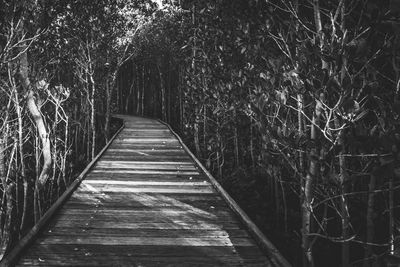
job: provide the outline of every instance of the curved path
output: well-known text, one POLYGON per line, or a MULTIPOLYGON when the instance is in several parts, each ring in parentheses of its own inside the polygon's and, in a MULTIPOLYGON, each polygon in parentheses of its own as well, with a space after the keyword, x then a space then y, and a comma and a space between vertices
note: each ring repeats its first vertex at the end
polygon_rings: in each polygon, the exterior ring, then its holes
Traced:
POLYGON ((245 220, 234 212, 236 203, 227 201, 212 179, 195 160, 187 149, 167 126, 155 120, 129 116, 121 116, 125 122, 125 127, 102 155, 76 190, 34 240, 19 256, 17 266, 185 266, 286 266, 276 251, 266 251, 260 245, 258 234, 250 236, 245 220))

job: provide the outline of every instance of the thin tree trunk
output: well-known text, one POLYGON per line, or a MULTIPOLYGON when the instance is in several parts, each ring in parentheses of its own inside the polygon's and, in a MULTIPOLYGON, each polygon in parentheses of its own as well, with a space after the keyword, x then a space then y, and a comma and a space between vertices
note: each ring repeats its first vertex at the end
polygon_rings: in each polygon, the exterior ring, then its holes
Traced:
MULTIPOLYGON (((196 49, 196 34, 194 31, 193 41, 192 58, 192 70, 194 73, 195 67, 196 49)), ((195 2, 193 2, 192 7, 192 23, 194 27, 196 21, 195 17, 196 9, 195 2)))
MULTIPOLYGON (((57 138, 54 139, 53 148, 53 153, 54 157, 53 164, 53 176, 52 180, 54 181, 55 179, 57 162, 58 158, 57 157, 57 138)), ((55 105, 54 123, 54 124, 53 128, 54 130, 53 134, 56 135, 57 135, 58 116, 58 111, 59 107, 57 102, 55 105)))
POLYGON ((203 103, 203 141, 202 139, 203 143, 203 148, 204 150, 207 146, 207 107, 206 103, 203 103))
POLYGON ((95 97, 96 87, 94 79, 92 75, 90 74, 89 76, 91 84, 92 89, 91 92, 90 100, 91 106, 91 126, 90 124, 92 136, 91 137, 92 146, 91 147, 91 153, 90 158, 93 159, 94 159, 95 155, 96 145, 96 129, 95 114, 96 110, 95 105, 95 97))
POLYGON ((164 76, 162 72, 161 60, 158 60, 157 65, 157 67, 159 75, 160 82, 161 96, 161 114, 162 120, 166 122, 167 121, 166 106, 166 91, 165 87, 164 76))
POLYGON ((8 183, 10 172, 15 152, 17 148, 17 144, 15 143, 12 150, 10 157, 7 174, 6 173, 5 159, 4 155, 5 147, 3 139, 0 139, 0 177, 3 187, 3 193, 5 196, 6 205, 5 218, 3 226, 1 230, 0 247, 0 259, 3 257, 10 243, 11 235, 11 229, 13 209, 13 198, 12 194, 13 188, 12 183, 8 183))
POLYGON ((141 90, 142 88, 141 97, 141 116, 145 115, 144 114, 144 99, 145 85, 146 87, 145 82, 145 67, 146 66, 142 65, 142 86, 141 90))
POLYGON ((181 68, 179 68, 178 71, 179 79, 178 77, 179 83, 178 81, 179 93, 179 123, 181 131, 183 132, 184 128, 184 110, 183 93, 183 84, 182 86, 183 80, 183 76, 181 68))
POLYGON ((220 122, 218 117, 217 120, 217 131, 216 135, 217 139, 217 155, 218 173, 218 177, 221 178, 223 177, 223 172, 222 168, 224 163, 223 156, 222 143, 220 131, 220 122))
POLYGON ((274 198, 275 208, 275 227, 280 228, 280 211, 281 207, 280 203, 279 186, 279 182, 281 178, 280 176, 279 178, 280 173, 279 175, 278 167, 274 167, 273 170, 274 178, 273 176, 274 190, 274 194, 275 200, 274 198))
POLYGON ((238 168, 240 164, 239 155, 239 142, 238 137, 237 120, 237 114, 235 109, 234 112, 234 131, 234 148, 235 162, 235 166, 238 168))
MULTIPOLYGON (((302 111, 303 113, 303 96, 302 94, 298 94, 297 97, 298 113, 297 111, 298 119, 298 130, 299 136, 303 136, 304 135, 303 118, 302 111)), ((303 148, 300 148, 299 153, 299 169, 302 174, 305 173, 304 162, 304 153, 300 150, 303 148)))
MULTIPOLYGON (((105 139, 107 143, 109 141, 110 133, 110 126, 111 110, 112 92, 115 85, 116 79, 116 74, 113 74, 112 77, 111 87, 109 81, 107 77, 106 84, 106 103, 105 122, 105 127, 104 125, 105 133, 105 139)), ((132 90, 133 85, 132 85, 130 90, 132 91, 133 89, 132 90)), ((130 95, 128 98, 129 101, 130 97, 130 95)))
MULTIPOLYGON (((374 211, 375 199, 375 195, 374 191, 376 186, 376 177, 375 175, 371 173, 370 175, 369 190, 368 198, 367 213, 366 219, 367 231, 366 236, 367 234, 366 241, 368 243, 372 243, 374 240, 374 211)), ((372 249, 371 245, 366 244, 365 251, 364 259, 364 263, 363 266, 366 267, 371 266, 371 261, 367 259, 372 255, 372 249)))
POLYGON ((141 100, 140 95, 141 89, 139 81, 140 76, 139 75, 139 70, 137 66, 135 64, 135 68, 136 84, 137 97, 136 106, 136 115, 140 115, 140 106, 141 100))
POLYGON ((40 159, 39 142, 39 138, 36 132, 35 137, 35 167, 36 177, 36 181, 34 184, 34 211, 33 209, 34 214, 34 218, 35 224, 40 218, 40 209, 39 211, 40 205, 39 190, 37 181, 39 180, 40 172, 40 159))
MULTIPOLYGON (((344 137, 345 131, 344 129, 339 132, 338 141, 338 145, 340 146, 339 157, 339 176, 341 187, 341 195, 340 199, 341 209, 341 215, 342 237, 343 240, 347 240, 349 236, 349 227, 350 223, 349 218, 349 214, 347 200, 345 196, 347 192, 347 181, 346 160, 344 156, 342 155, 346 153, 344 142, 344 137)), ((349 266, 349 242, 344 241, 342 244, 342 266, 344 267, 349 266)), ((338 119, 335 114, 334 123, 336 129, 340 128, 340 124, 338 119)))
MULTIPOLYGON (((311 145, 312 147, 310 153, 309 171, 306 176, 303 189, 304 193, 302 204, 302 245, 304 253, 304 266, 314 267, 312 248, 312 243, 310 239, 311 227, 311 222, 313 191, 313 184, 317 175, 318 165, 318 155, 319 155, 317 147, 317 129, 316 125, 318 125, 321 113, 318 101, 316 101, 316 107, 312 119, 310 139, 311 145)), ((313 6, 314 16, 321 52, 323 49, 323 42, 324 36, 322 31, 322 27, 319 3, 319 0, 313 0, 313 6)), ((328 70, 328 63, 321 58, 322 69, 328 70)))
POLYGON ((389 178, 389 225, 389 243, 390 245, 389 250, 391 255, 394 255, 395 247, 394 238, 395 240, 394 233, 394 228, 395 226, 394 217, 394 175, 393 173, 389 178))
MULTIPOLYGON (((4 200, 1 207, 5 207, 3 205, 4 202, 8 203, 8 199, 11 199, 8 196, 9 192, 6 179, 5 163, 5 159, 4 155, 5 151, 5 147, 4 142, 2 137, 1 136, 0 143, 0 177, 2 184, 3 196, 4 200)), ((9 231, 7 223, 5 222, 3 227, 0 231, 0 260, 4 255, 7 249, 9 241, 9 231)), ((4 218, 8 218, 8 204, 6 208, 6 209, 1 211, 1 214, 5 214, 4 218)), ((0 217, 1 218, 3 218, 3 216, 0 217)))
POLYGON ((23 122, 19 97, 16 88, 13 88, 14 96, 15 100, 14 103, 17 115, 18 123, 18 146, 19 144, 18 150, 21 169, 21 176, 23 183, 23 205, 21 219, 20 228, 21 232, 24 228, 26 223, 26 219, 28 206, 28 186, 29 186, 27 177, 26 176, 26 170, 24 158, 23 143, 23 122))
POLYGON ((66 169, 66 165, 69 149, 69 127, 69 120, 68 115, 65 119, 65 128, 64 147, 64 155, 62 163, 62 177, 66 188, 68 187, 69 181, 67 181, 66 169))
POLYGON ((199 108, 195 107, 195 114, 194 131, 194 141, 196 153, 197 157, 200 157, 201 155, 200 143, 199 138, 199 122, 198 113, 198 109, 199 108))
POLYGON ((318 156, 316 144, 317 140, 317 131, 316 126, 319 122, 319 111, 315 111, 313 115, 311 129, 311 136, 310 140, 312 147, 310 153, 310 160, 309 171, 305 179, 303 191, 304 196, 302 204, 302 245, 305 257, 303 266, 314 266, 312 248, 310 240, 311 226, 311 221, 313 192, 313 186, 317 172, 318 160, 318 156))
POLYGON ((253 142, 254 144, 253 137, 254 139, 253 135, 254 136, 253 130, 254 132, 253 127, 253 118, 250 118, 250 154, 252 165, 253 170, 255 167, 255 161, 254 150, 254 146, 253 142))
MULTIPOLYGON (((342 155, 346 153, 345 139, 344 138, 345 131, 344 129, 339 132, 339 140, 338 142, 341 147, 339 154, 339 160, 340 176, 342 191, 341 203, 342 229, 342 238, 346 241, 349 237, 350 217, 349 213, 347 200, 345 196, 348 191, 348 177, 346 167, 346 158, 342 155)), ((350 246, 349 242, 343 242, 342 247, 342 266, 346 267, 350 265, 350 246)), ((343 0, 341 8, 341 31, 344 33, 346 30, 346 0, 343 0)), ((342 59, 342 66, 340 76, 341 85, 342 85, 346 75, 347 63, 347 56, 343 54, 342 59)), ((337 117, 335 120, 336 124, 336 128, 340 128, 337 117)), ((344 39, 344 44, 346 41, 344 39)))

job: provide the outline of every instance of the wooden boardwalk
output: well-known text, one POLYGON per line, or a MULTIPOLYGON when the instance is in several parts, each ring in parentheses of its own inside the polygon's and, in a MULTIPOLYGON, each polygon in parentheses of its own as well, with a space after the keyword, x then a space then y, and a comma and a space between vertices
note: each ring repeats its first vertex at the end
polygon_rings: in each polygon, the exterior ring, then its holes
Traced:
MULTIPOLYGON (((55 214, 34 239, 18 256, 17 266, 185 266, 288 266, 276 251, 266 251, 262 244, 249 234, 248 227, 232 208, 234 204, 227 200, 209 176, 187 151, 185 147, 166 125, 154 120, 128 116, 124 116, 125 127, 113 141, 71 196, 55 214)), ((10 264, 2 262, 4 267, 10 264)))

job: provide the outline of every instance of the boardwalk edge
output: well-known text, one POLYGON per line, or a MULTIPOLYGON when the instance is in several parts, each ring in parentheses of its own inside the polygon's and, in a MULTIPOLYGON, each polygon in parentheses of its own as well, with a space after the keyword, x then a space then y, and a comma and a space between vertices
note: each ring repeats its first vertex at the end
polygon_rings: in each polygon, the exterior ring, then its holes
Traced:
POLYGON ((239 206, 235 201, 223 188, 219 183, 203 165, 184 143, 181 138, 172 128, 169 124, 161 120, 157 120, 161 123, 168 127, 169 129, 175 136, 179 141, 182 146, 185 150, 209 179, 216 190, 222 195, 224 199, 233 211, 238 215, 240 219, 245 225, 250 233, 256 240, 263 250, 268 255, 271 262, 277 267, 291 267, 291 265, 281 254, 278 250, 267 238, 248 216, 239 206))
POLYGON ((70 185, 65 191, 32 228, 4 258, 0 262, 0 267, 6 267, 13 266, 18 258, 20 253, 29 245, 33 242, 38 233, 45 227, 54 214, 65 202, 76 189, 79 185, 84 179, 86 175, 92 168, 118 135, 124 128, 125 124, 124 119, 121 126, 118 130, 111 138, 103 148, 96 156, 86 167, 80 174, 70 185))

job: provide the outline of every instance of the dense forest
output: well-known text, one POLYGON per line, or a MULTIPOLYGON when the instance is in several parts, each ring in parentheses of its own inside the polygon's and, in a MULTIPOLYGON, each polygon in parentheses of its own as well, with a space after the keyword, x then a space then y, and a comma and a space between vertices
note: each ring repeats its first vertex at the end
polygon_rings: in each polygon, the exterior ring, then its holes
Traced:
POLYGON ((169 123, 184 139, 196 155, 294 266, 383 266, 399 258, 400 122, 400 0, 219 0, 211 1, 189 0, 100 0, 96 1, 0 0, 0 176, 1 180, 0 257, 7 253, 44 213, 100 149, 120 124, 111 118, 113 112, 157 118, 169 123))

